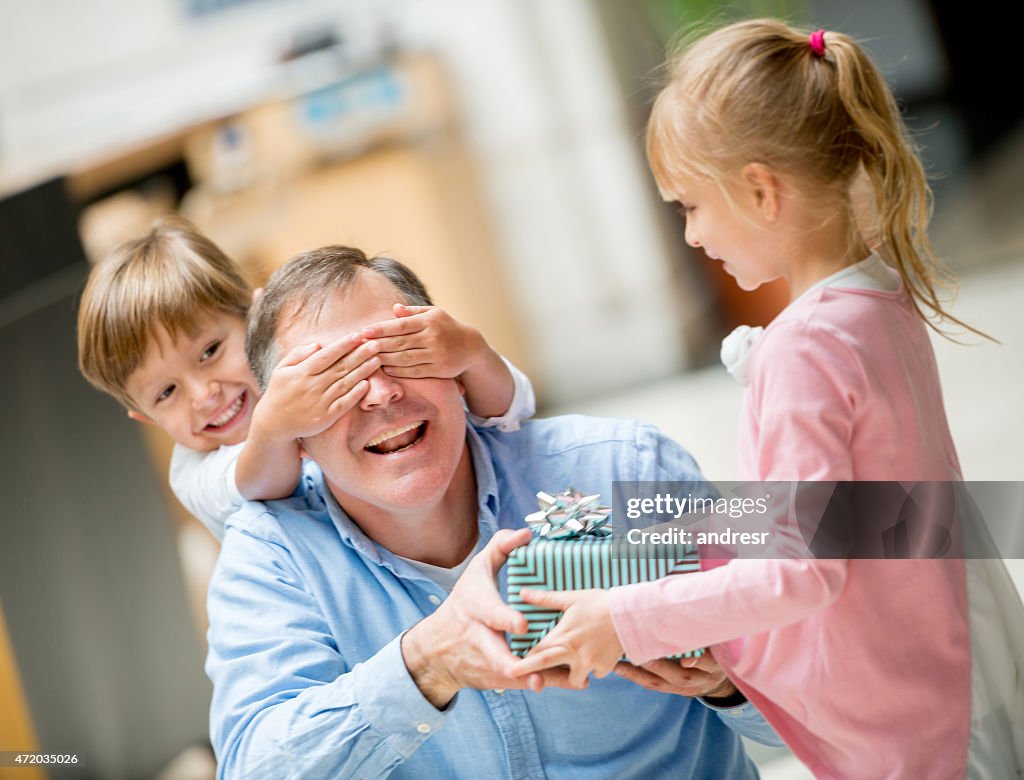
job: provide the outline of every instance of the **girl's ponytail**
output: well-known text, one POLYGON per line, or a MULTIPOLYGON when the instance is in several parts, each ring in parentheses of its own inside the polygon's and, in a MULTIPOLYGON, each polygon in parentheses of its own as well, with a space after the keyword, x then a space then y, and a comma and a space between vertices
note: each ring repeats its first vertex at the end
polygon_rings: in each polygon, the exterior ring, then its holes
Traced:
POLYGON ((956 289, 955 279, 933 251, 926 234, 933 207, 932 193, 914 144, 906 129, 892 93, 866 52, 847 35, 828 31, 825 38, 825 56, 834 66, 838 97, 849 119, 860 150, 861 175, 867 179, 872 203, 866 207, 861 203, 859 222, 866 242, 881 253, 900 275, 918 313, 938 332, 941 321, 949 321, 981 336, 989 337, 945 311, 940 294, 941 289, 956 289), (865 211, 871 215, 869 221, 862 218, 865 211))

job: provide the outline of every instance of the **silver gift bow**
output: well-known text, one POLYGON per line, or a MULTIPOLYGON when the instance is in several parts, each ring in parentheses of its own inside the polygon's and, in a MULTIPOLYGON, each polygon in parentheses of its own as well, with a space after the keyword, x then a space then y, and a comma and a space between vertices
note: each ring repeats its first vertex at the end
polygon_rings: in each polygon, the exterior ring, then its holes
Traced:
POLYGON ((529 515, 524 520, 537 537, 552 539, 591 536, 600 538, 610 536, 613 529, 608 522, 611 508, 599 505, 600 494, 586 496, 571 487, 554 496, 543 492, 536 493, 540 510, 529 515))

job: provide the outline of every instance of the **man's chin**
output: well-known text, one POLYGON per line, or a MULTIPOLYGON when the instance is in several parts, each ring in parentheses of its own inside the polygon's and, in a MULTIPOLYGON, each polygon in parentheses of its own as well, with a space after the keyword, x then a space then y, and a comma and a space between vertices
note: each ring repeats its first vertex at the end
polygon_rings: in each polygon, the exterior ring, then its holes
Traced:
POLYGON ((339 504, 349 515, 358 516, 364 513, 367 509, 388 514, 405 514, 435 506, 443 499, 452 480, 434 479, 424 479, 424 475, 410 474, 405 478, 393 479, 376 489, 370 484, 363 482, 356 490, 346 491, 343 486, 327 480, 328 485, 339 504))

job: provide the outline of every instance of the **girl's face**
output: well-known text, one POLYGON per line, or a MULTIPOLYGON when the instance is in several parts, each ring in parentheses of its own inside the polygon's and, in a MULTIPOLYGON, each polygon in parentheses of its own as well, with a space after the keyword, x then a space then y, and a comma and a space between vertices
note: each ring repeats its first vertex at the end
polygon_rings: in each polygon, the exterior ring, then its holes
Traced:
POLYGON ((690 246, 703 248, 709 258, 723 262, 725 271, 734 277, 741 289, 751 291, 783 274, 783 270, 777 261, 778 253, 773 250, 775 243, 773 235, 762 218, 761 199, 764 193, 759 193, 753 183, 745 179, 732 189, 729 199, 715 182, 688 182, 683 186, 676 186, 673 193, 679 203, 679 211, 685 222, 685 240, 690 246))

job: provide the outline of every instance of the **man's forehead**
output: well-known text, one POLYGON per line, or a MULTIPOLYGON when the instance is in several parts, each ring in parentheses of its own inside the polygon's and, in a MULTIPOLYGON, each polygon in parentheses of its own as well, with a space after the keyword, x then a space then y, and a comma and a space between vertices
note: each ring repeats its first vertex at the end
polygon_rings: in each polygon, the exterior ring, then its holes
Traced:
POLYGON ((284 313, 278 335, 281 341, 296 343, 310 341, 309 336, 321 334, 339 336, 356 331, 375 322, 394 318, 393 304, 405 302, 402 294, 387 278, 373 271, 361 271, 357 277, 346 287, 328 291, 320 302, 298 302, 284 313))

